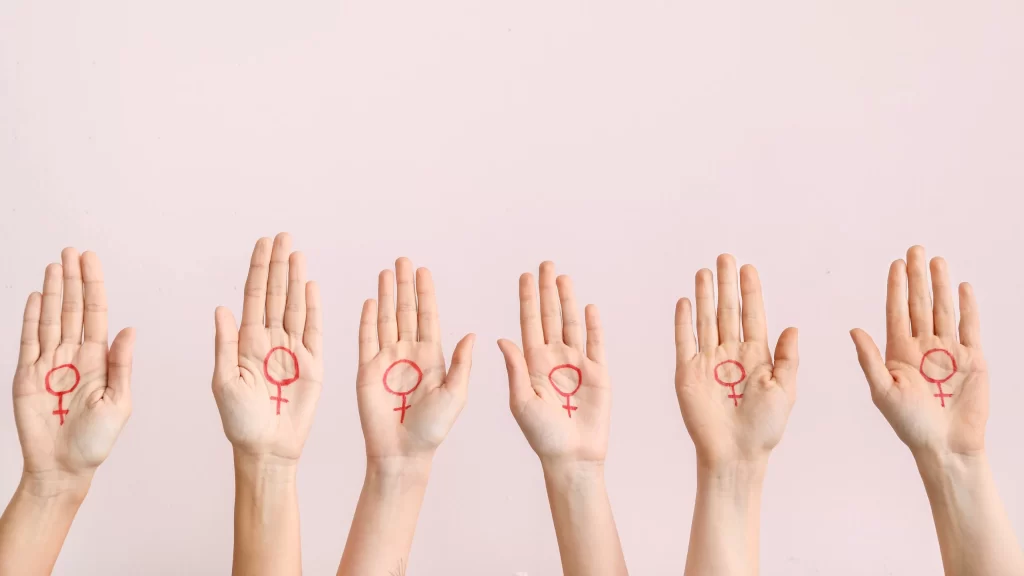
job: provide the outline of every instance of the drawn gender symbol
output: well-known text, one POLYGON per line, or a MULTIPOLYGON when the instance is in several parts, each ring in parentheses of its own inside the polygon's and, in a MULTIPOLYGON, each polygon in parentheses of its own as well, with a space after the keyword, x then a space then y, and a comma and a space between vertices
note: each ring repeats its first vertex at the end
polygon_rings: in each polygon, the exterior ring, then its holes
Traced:
POLYGON ((59 415, 61 427, 64 423, 65 417, 69 411, 63 408, 63 396, 74 391, 80 382, 80 374, 78 370, 74 365, 69 363, 57 366, 50 370, 45 376, 45 389, 49 394, 57 396, 58 400, 58 408, 52 414, 59 415), (51 386, 51 376, 56 370, 69 369, 74 373, 74 383, 69 389, 55 392, 51 386))
POLYGON ((267 381, 277 386, 277 396, 271 396, 270 399, 276 402, 276 413, 280 416, 281 403, 288 403, 287 399, 283 398, 282 387, 286 386, 298 380, 300 375, 299 364, 296 354, 286 347, 282 346, 278 346, 271 349, 265 357, 263 364, 264 375, 267 381), (294 368, 294 375, 280 380, 274 378, 269 371, 269 362, 273 354, 279 351, 286 352, 291 358, 294 368))
POLYGON ((743 394, 736 394, 735 386, 741 383, 746 377, 746 373, 744 367, 740 362, 732 360, 725 360, 714 367, 714 378, 719 385, 730 387, 731 393, 727 396, 734 401, 734 406, 738 406, 738 399, 743 398, 743 394), (726 365, 733 365, 739 369, 739 377, 734 381, 724 381, 719 375, 719 369, 726 365))
POLYGON ((578 406, 571 406, 570 399, 579 389, 582 382, 582 375, 580 367, 570 364, 563 364, 554 367, 549 373, 548 378, 550 383, 557 393, 566 398, 566 404, 561 407, 567 410, 568 417, 571 418, 572 411, 578 410, 578 406), (559 388, 555 382, 554 377, 555 372, 564 369, 573 370, 576 374, 576 384, 574 389, 570 392, 566 392, 559 388))
POLYGON ((941 406, 945 408, 945 398, 954 396, 950 393, 943 393, 942 385, 951 379, 956 373, 958 369, 956 361, 952 354, 948 350, 937 348, 926 352, 922 358, 919 370, 923 378, 930 383, 936 384, 938 388, 938 393, 933 396, 940 398, 941 406), (948 375, 943 378, 939 379, 934 378, 926 374, 924 367, 926 361, 929 356, 936 353, 943 354, 948 357, 951 363, 951 370, 948 375))
POLYGON ((405 412, 412 406, 408 402, 408 396, 417 389, 421 382, 423 377, 422 371, 416 363, 407 359, 401 359, 392 363, 385 371, 383 377, 383 384, 385 389, 391 394, 396 395, 401 397, 402 405, 393 409, 393 411, 401 411, 400 423, 404 423, 405 412), (406 364, 414 370, 417 376, 415 384, 407 390, 403 391, 397 391, 388 385, 388 378, 390 371, 400 364, 406 364))

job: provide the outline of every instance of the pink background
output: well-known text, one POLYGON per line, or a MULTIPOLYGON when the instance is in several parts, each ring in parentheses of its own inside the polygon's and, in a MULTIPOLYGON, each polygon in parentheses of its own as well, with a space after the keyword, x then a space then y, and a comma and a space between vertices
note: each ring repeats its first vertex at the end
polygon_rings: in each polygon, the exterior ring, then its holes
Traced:
MULTIPOLYGON (((948 258, 954 281, 971 280, 979 293, 993 382, 988 446, 998 485, 1019 534, 1024 533, 1021 405, 1021 194, 1024 189, 1024 5, 1020 2, 632 2, 316 1, 70 2, 7 0, 0 2, 0 347, 0 380, 11 381, 24 300, 65 244, 98 251, 105 265, 112 328, 138 327, 133 416, 81 510, 58 562, 56 574, 226 574, 231 560, 232 461, 209 386, 213 360, 213 309, 223 303, 239 314, 249 253, 257 237, 290 230, 323 290, 327 350, 325 387, 300 471, 304 565, 310 575, 335 571, 362 481, 364 456, 355 400, 356 334, 361 301, 375 294, 377 272, 402 254, 435 273, 447 352, 469 330, 479 334, 468 407, 438 454, 412 552, 410 574, 541 576, 559 573, 558 555, 538 463, 508 412, 505 369, 494 339, 518 336, 517 276, 549 257, 574 278, 579 298, 602 308, 615 396, 607 481, 630 569, 637 575, 682 573, 694 492, 694 456, 673 395, 672 313, 676 297, 693 294, 692 274, 726 250, 761 268, 773 338, 788 324, 802 328, 799 401, 769 470, 763 505, 762 575, 938 574, 942 569, 928 505, 910 456, 872 405, 846 330, 858 325, 882 339, 887 264, 914 242, 948 258)), ((0 406, 0 501, 18 482, 21 460, 9 399, 0 406)))

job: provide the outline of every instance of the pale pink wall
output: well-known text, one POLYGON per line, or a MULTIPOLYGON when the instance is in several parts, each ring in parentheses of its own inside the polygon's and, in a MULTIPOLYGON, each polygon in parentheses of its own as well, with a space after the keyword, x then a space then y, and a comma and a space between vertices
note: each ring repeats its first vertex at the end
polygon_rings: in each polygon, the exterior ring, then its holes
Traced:
MULTIPOLYGON (((608 472, 611 495, 630 568, 637 575, 681 574, 694 492, 693 454, 674 399, 672 321, 674 299, 692 293, 692 274, 725 250, 761 268, 773 336, 790 323, 802 329, 800 393, 785 439, 773 458, 763 501, 763 575, 939 574, 940 563, 927 503, 910 456, 872 405, 846 332, 858 324, 882 339, 887 264, 915 242, 948 257, 954 281, 971 280, 979 293, 993 382, 988 444, 999 486, 1019 534, 1024 534, 1021 389, 1021 193, 1024 188, 1024 5, 1020 2, 667 2, 509 1, 113 2, 3 0, 0 14, 0 385, 12 377, 23 301, 65 244, 99 251, 105 266, 113 327, 138 326, 134 415, 81 511, 58 563, 56 574, 225 574, 231 561, 232 463, 210 390, 214 306, 226 303, 238 314, 249 253, 256 237, 289 229, 323 289, 328 377, 300 473, 305 572, 326 575, 336 568, 362 479, 363 449, 353 392, 359 303, 375 293, 375 274, 401 254, 434 269, 448 351, 465 331, 479 333, 468 407, 438 454, 412 554, 410 575, 558 574, 558 558, 538 464, 508 412, 505 370, 493 340, 518 335, 516 276, 549 257, 574 277, 580 299, 602 306, 615 396, 608 472)), ((20 455, 9 401, 0 402, 0 499, 6 499, 19 481, 20 455)))

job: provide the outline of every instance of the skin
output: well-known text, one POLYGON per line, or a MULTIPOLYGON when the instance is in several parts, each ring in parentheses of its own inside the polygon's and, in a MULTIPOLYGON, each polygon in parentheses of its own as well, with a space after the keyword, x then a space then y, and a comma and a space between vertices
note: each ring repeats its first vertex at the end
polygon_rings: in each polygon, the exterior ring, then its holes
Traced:
MULTIPOLYGON (((216 356, 212 387, 226 436, 233 446, 236 484, 233 574, 272 575, 301 574, 300 534, 296 478, 299 459, 311 427, 323 380, 322 324, 319 291, 315 282, 307 282, 305 260, 300 252, 291 252, 291 238, 285 232, 273 239, 261 238, 255 246, 246 283, 241 329, 237 329, 233 314, 223 306, 216 309, 216 356), (285 346, 296 355, 300 379, 280 388, 285 400, 277 414, 277 403, 269 399, 278 395, 278 387, 264 376, 264 358, 276 346, 285 346)), ((282 381, 294 376, 294 364, 288 354, 278 351, 273 354, 267 368, 272 378, 282 381)))
POLYGON ((423 267, 415 271, 410 259, 398 258, 394 273, 386 269, 379 274, 378 300, 366 300, 362 310, 359 331, 359 362, 356 391, 367 456, 366 476, 338 571, 341 576, 375 574, 405 574, 418 516, 425 493, 434 454, 451 429, 466 403, 474 337, 469 333, 456 345, 450 367, 446 372, 434 286, 430 272, 423 267), (422 370, 422 380, 405 364, 398 364, 389 375, 386 383, 395 391, 414 390, 405 397, 409 407, 401 421, 401 397, 389 392, 383 385, 385 372, 396 360, 411 360, 422 370))
MULTIPOLYGON (((676 354, 676 390, 684 422, 696 448, 698 484, 685 571, 686 575, 754 575, 758 573, 761 494, 769 455, 781 439, 796 397, 796 380, 798 365, 798 338, 796 328, 787 328, 778 339, 774 360, 769 349, 761 284, 756 269, 748 264, 740 270, 738 291, 735 259, 728 254, 718 257, 718 304, 716 312, 714 274, 705 268, 696 274, 697 334, 694 338, 692 306, 686 297, 678 301, 675 314, 676 354), (740 399, 728 398, 732 391, 715 380, 715 367, 725 360, 740 361, 747 377, 734 387, 740 399)), ((729 383, 743 375, 734 366, 721 367, 718 378, 729 383)))
MULTIPOLYGON (((0 520, 0 575, 20 576, 50 574, 78 509, 87 494, 97 467, 106 459, 131 413, 131 368, 134 339, 132 327, 119 332, 108 351, 107 306, 100 261, 92 251, 80 255, 71 247, 61 252, 62 263, 47 266, 42 293, 31 293, 26 304, 19 358, 13 384, 13 405, 24 461, 22 480, 0 520), (70 363, 80 371, 80 381, 73 391, 63 395, 63 408, 68 411, 62 426, 53 411, 58 408, 58 398, 46 391, 46 374, 54 367, 70 363)), ((53 373, 50 384, 53 391, 68 390, 74 386, 74 372, 66 368, 53 373)))
MULTIPOLYGON (((923 247, 916 246, 909 249, 906 260, 894 261, 888 279, 886 355, 884 359, 868 334, 857 328, 851 334, 875 404, 914 456, 931 505, 946 576, 978 576, 996 574, 1024 574, 1024 557, 996 489, 985 451, 984 433, 988 416, 989 378, 981 347, 979 311, 972 287, 965 282, 959 286, 960 325, 958 329, 946 262, 939 257, 930 261, 931 290, 929 294, 929 266, 923 247), (936 347, 950 352, 957 362, 956 371, 942 386, 942 393, 951 393, 942 407, 937 385, 921 376, 922 358, 936 347)), ((940 354, 929 354, 923 369, 933 379, 943 379, 952 372, 952 364, 940 354)))
POLYGON ((519 285, 522 340, 525 354, 511 340, 499 340, 498 344, 505 358, 509 379, 510 409, 530 445, 540 458, 560 552, 563 573, 568 576, 617 576, 628 574, 606 487, 604 474, 610 422, 611 392, 604 351, 602 331, 597 308, 589 304, 585 310, 586 340, 583 331, 570 277, 556 276, 553 263, 545 262, 540 266, 539 299, 532 274, 522 274, 519 285), (581 369, 582 383, 570 371, 558 370, 555 382, 566 393, 578 385, 578 390, 567 401, 578 408, 570 414, 565 407, 567 399, 553 388, 548 376, 552 369, 563 364, 570 364, 581 369))

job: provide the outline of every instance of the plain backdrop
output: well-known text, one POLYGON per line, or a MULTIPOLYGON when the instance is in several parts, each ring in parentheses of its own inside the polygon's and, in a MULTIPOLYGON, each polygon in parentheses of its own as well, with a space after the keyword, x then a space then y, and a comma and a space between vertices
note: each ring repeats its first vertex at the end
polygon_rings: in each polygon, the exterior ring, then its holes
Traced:
MULTIPOLYGON (((992 379, 988 447, 998 486, 1019 535, 1024 533, 1020 352, 1022 343, 1021 196, 1024 186, 1024 5, 1020 2, 618 1, 180 1, 176 2, 1 0, 0 22, 0 382, 13 376, 23 303, 64 246, 96 250, 104 261, 112 334, 125 325, 137 326, 133 415, 74 522, 55 574, 227 574, 232 556, 233 465, 210 389, 214 308, 223 303, 239 315, 249 254, 258 237, 290 230, 322 288, 326 332, 325 385, 299 474, 305 573, 330 575, 337 567, 364 474, 364 451, 355 401, 356 337, 361 302, 375 295, 377 273, 402 254, 435 272, 446 354, 467 331, 478 333, 468 406, 437 454, 410 559, 409 575, 553 575, 561 572, 539 464, 508 411, 506 372, 494 340, 519 337, 517 276, 549 258, 574 279, 581 304, 598 303, 605 325, 614 399, 606 478, 630 572, 639 575, 682 574, 695 488, 694 454, 674 396, 673 306, 678 297, 693 294, 693 274, 727 250, 761 270, 772 341, 788 324, 801 328, 799 397, 783 441, 771 459, 762 512, 762 575, 939 575, 940 558, 927 500, 910 455, 872 404, 847 331, 863 326, 884 346, 885 281, 889 263, 916 242, 949 259, 953 282, 971 280, 978 294, 992 379)), ((22 459, 8 394, 0 394, 0 501, 14 493, 22 459)))

